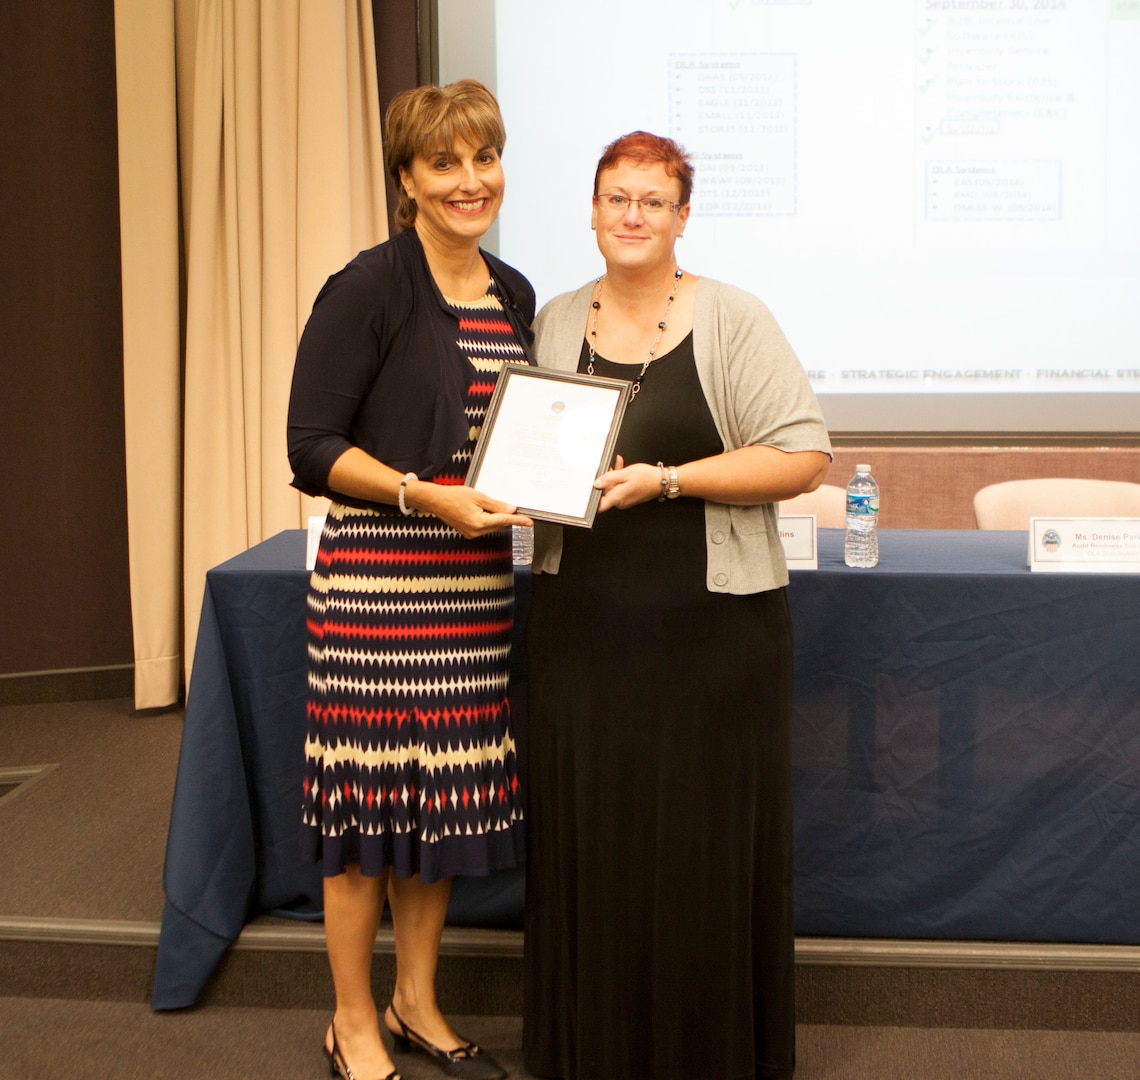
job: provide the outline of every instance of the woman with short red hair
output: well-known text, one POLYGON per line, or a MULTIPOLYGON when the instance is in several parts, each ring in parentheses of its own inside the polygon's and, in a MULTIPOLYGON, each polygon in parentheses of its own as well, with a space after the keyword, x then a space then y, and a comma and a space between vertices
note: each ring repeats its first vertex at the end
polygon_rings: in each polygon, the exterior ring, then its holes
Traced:
POLYGON ((528 826, 524 1049, 530 1073, 567 1080, 717 1080, 792 1076, 794 1064, 792 853, 790 737, 792 644, 776 503, 819 486, 830 462, 828 434, 806 375, 768 309, 754 296, 679 268, 674 248, 689 223, 693 167, 673 140, 638 131, 609 145, 597 168, 591 218, 606 271, 597 279, 548 303, 535 322, 539 365, 627 379, 631 388, 613 468, 598 479, 601 512, 590 530, 537 525, 529 635, 528 826))

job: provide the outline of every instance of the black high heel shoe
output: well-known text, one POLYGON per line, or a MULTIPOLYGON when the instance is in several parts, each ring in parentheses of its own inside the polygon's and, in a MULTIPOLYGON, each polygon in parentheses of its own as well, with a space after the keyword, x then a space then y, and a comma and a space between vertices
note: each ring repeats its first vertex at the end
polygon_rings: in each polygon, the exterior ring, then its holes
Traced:
POLYGON ((393 1018, 400 1028, 400 1032, 394 1032, 389 1028, 397 1052, 407 1053, 414 1047, 423 1051, 433 1058, 436 1064, 446 1075, 469 1080, 502 1080, 509 1075, 492 1057, 472 1042, 451 1051, 445 1051, 431 1044, 407 1025, 395 1010, 393 1003, 388 1008, 393 1018))
MULTIPOLYGON (((328 1062, 332 1076, 340 1077, 344 1080, 358 1080, 348 1065, 338 1045, 334 1023, 330 1023, 330 1032, 332 1036, 332 1050, 322 1043, 322 1052, 328 1062)), ((398 1070, 394 1070, 382 1080, 401 1080, 398 1070)))

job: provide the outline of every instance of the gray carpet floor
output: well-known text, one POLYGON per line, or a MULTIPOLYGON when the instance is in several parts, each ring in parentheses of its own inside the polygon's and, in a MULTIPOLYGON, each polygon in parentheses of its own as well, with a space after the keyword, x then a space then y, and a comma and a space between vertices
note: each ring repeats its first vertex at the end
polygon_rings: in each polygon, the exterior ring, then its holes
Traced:
POLYGON ((55 766, 0 803, 0 894, 0 916, 159 922, 163 910, 162 867, 182 729, 181 710, 135 713, 128 700, 0 706, 0 768, 55 766))
MULTIPOLYGON (((0 1079, 7 1080, 49 1080, 56 1077, 89 1080, 186 1080, 200 1077, 214 1080, 316 1078, 327 1074, 319 1046, 328 1021, 328 1012, 293 1010, 215 1007, 174 1014, 155 1014, 142 1004, 0 998, 0 1079)), ((923 1029, 888 1027, 800 1026, 796 1080, 1136 1080, 1140 1075, 1140 1033, 923 1029)), ((515 1018, 456 1017, 456 1027, 492 1052, 516 1080, 530 1080, 520 1058, 521 1021, 515 1018)), ((397 1057, 403 1080, 426 1080, 443 1076, 422 1054, 397 1057)))
MULTIPOLYGON (((174 710, 137 715, 127 700, 65 704, 0 706, 0 768, 43 764, 57 767, 0 802, 0 916, 157 922, 162 910, 161 874, 166 829, 181 731, 181 713, 174 710)), ((66 987, 56 996, 20 997, 11 982, 0 986, 0 1080, 52 1078, 278 1078, 327 1076, 319 1050, 329 1011, 211 1004, 179 1013, 153 1014, 142 991, 135 1000, 68 1000, 66 987)), ((985 1080, 1140 1080, 1140 983, 1133 977, 1120 984, 1136 1004, 1123 1003, 1124 1012, 1138 1018, 1127 1030, 1097 1031, 1094 1018, 1075 1018, 1071 1032, 1043 1022, 1040 1030, 984 1028, 806 1024, 799 1028, 797 1080, 985 1080)), ((516 1017, 455 1017, 455 1027, 491 1050, 518 1080, 528 1080, 520 1053, 521 1021, 516 1017)), ((422 1054, 399 1059, 404 1080, 442 1076, 422 1054)), ((14 971, 31 949, 24 943, 0 940, 0 971, 14 971)))

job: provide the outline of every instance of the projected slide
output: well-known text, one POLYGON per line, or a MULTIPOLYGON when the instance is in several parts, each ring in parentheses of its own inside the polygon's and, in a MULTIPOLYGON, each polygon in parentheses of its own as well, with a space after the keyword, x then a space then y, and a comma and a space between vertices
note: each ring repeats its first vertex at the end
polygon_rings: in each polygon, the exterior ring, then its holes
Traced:
MULTIPOLYGON (((575 0, 574 4, 440 0, 441 24, 454 8, 479 21, 494 57, 475 61, 441 38, 444 80, 471 73, 492 80, 506 117, 508 192, 497 239, 499 251, 533 279, 542 301, 601 272, 588 220, 594 165, 606 142, 637 127, 668 134, 686 147, 696 165, 692 217, 678 253, 685 270, 741 285, 769 303, 824 399, 870 396, 1051 396, 1100 399, 1094 406, 1115 430, 1140 427, 1140 0, 717 0, 644 4, 620 0, 575 0)), ((1073 429, 1098 427, 1074 418, 1073 429)))

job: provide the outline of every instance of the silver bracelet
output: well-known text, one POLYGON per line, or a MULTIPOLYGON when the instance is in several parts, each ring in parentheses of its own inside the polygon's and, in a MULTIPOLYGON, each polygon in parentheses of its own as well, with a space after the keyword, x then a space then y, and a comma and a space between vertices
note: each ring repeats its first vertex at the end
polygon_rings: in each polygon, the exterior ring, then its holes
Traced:
POLYGON ((660 471, 660 493, 657 498, 657 501, 664 502, 667 495, 668 475, 666 466, 661 461, 657 461, 657 466, 660 471))
POLYGON ((676 465, 667 467, 667 483, 665 493, 666 497, 671 500, 679 497, 681 493, 678 472, 676 465))
POLYGON ((399 485, 398 494, 398 503, 401 513, 406 516, 412 516, 413 510, 406 505, 405 500, 406 487, 409 481, 414 480, 418 480, 418 476, 413 472, 409 472, 403 476, 399 485))

